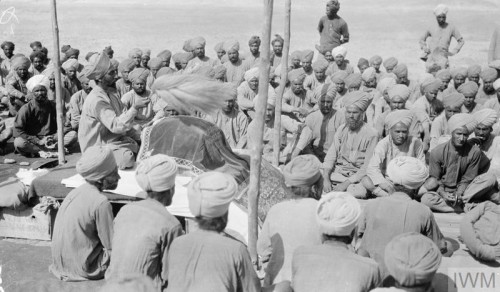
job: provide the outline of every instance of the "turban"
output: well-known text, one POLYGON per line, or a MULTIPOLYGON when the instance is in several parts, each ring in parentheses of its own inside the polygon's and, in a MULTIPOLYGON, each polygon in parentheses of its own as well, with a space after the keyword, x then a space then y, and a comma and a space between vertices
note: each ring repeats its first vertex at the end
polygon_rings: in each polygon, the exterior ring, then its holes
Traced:
POLYGON ((433 77, 427 77, 421 84, 421 90, 424 94, 430 92, 436 91, 440 89, 438 88, 441 88, 442 84, 441 80, 437 79, 433 77))
POLYGON ((376 56, 371 57, 369 61, 369 64, 372 65, 376 63, 379 64, 381 64, 383 60, 382 59, 379 55, 374 55, 376 56))
POLYGON ((392 72, 393 73, 399 78, 406 77, 408 76, 408 69, 406 65, 404 64, 399 64, 395 66, 392 72))
POLYGON ((318 203, 316 217, 321 233, 333 236, 350 236, 355 228, 362 211, 359 202, 355 199, 353 195, 347 192, 331 192, 322 196, 322 197, 318 203))
POLYGON ((120 73, 126 71, 130 72, 131 71, 135 68, 135 61, 131 59, 124 59, 119 65, 118 69, 120 73))
POLYGON ((368 82, 372 80, 376 79, 376 70, 372 67, 368 67, 370 68, 365 69, 362 75, 361 75, 363 80, 366 82, 368 82))
POLYGON ((460 128, 465 127, 470 134, 475 128, 477 124, 476 120, 472 114, 463 113, 459 113, 454 115, 448 120, 448 124, 450 133, 460 128))
POLYGON ((80 51, 77 49, 73 48, 69 48, 65 53, 66 58, 68 58, 69 60, 70 57, 75 56, 77 58, 78 58, 80 51))
POLYGON ((305 50, 301 52, 301 62, 312 62, 312 60, 314 56, 314 52, 311 50, 305 50))
POLYGON ((98 181, 104 178, 110 174, 117 169, 117 165, 114 157, 113 152, 110 147, 104 146, 91 146, 83 153, 81 157, 78 161, 76 165, 76 171, 85 179, 91 181, 98 181))
POLYGON ((488 108, 485 108, 480 110, 473 114, 473 115, 476 120, 477 124, 481 124, 488 127, 492 127, 497 121, 498 119, 498 115, 496 111, 492 109, 488 108))
POLYGON ((463 94, 456 92, 452 93, 451 93, 444 96, 442 101, 445 108, 447 107, 450 108, 458 108, 462 106, 465 98, 463 94))
POLYGON ((128 55, 129 58, 132 59, 137 56, 141 56, 142 58, 142 52, 139 48, 135 48, 131 50, 128 55))
POLYGON ((391 160, 388 165, 386 173, 389 178, 394 184, 403 186, 409 189, 417 189, 425 182, 429 175, 429 170, 425 163, 418 159, 414 157, 406 156, 400 156, 391 160))
POLYGON ((329 99, 333 99, 335 98, 337 93, 336 88, 332 83, 325 83, 325 84, 318 86, 315 87, 312 92, 313 96, 318 100, 319 100, 324 97, 331 98, 329 99))
POLYGON ((383 94, 390 88, 395 85, 396 85, 396 82, 394 78, 390 77, 385 77, 379 82, 377 86, 377 90, 382 94, 383 94))
POLYGON ((35 58, 39 58, 40 60, 45 61, 47 57, 46 54, 40 51, 35 51, 31 53, 29 59, 30 57, 30 59, 32 63, 35 58))
POLYGON ((493 68, 488 68, 484 70, 483 70, 480 75, 481 79, 485 82, 491 82, 497 79, 498 75, 497 70, 493 68))
POLYGON ((190 40, 186 40, 183 45, 183 47, 182 47, 185 52, 193 52, 194 50, 194 48, 192 48, 190 42, 192 40, 188 39, 190 40))
POLYGON ((392 100, 397 97, 399 97, 406 101, 408 100, 410 96, 410 92, 409 88, 405 85, 401 84, 396 84, 388 89, 388 94, 390 99, 392 100))
POLYGON ((99 54, 96 52, 88 52, 85 57, 85 58, 88 62, 89 60, 94 54, 99 54))
POLYGON ((352 73, 345 78, 345 84, 346 88, 350 89, 352 88, 359 89, 362 83, 362 75, 359 73, 352 73))
POLYGON ((64 53, 65 53, 72 47, 69 45, 63 45, 61 48, 61 52, 64 53))
POLYGON ((114 59, 110 59, 111 66, 110 66, 112 70, 118 70, 119 64, 119 62, 118 61, 114 59))
POLYGON ((477 65, 472 65, 468 67, 468 69, 467 76, 470 77, 479 76, 481 72, 481 66, 477 65))
POLYGON ((194 56, 192 52, 183 52, 178 55, 178 59, 180 63, 186 62, 184 63, 186 63, 190 61, 190 60, 194 58, 194 56))
POLYGON ((108 53, 114 54, 114 51, 111 46, 106 46, 108 47, 105 47, 103 51, 108 54, 110 54, 108 53))
POLYGON ((206 43, 206 40, 202 37, 197 37, 190 40, 189 41, 189 45, 193 50, 198 47, 205 47, 206 43))
POLYGON ((438 71, 435 76, 439 79, 442 80, 450 80, 452 78, 451 73, 449 69, 442 69, 438 71))
POLYGON ((314 62, 313 61, 312 67, 315 72, 325 72, 329 65, 328 61, 324 60, 326 59, 320 58, 322 59, 319 59, 314 62))
POLYGON ((288 78, 290 82, 298 81, 301 82, 301 81, 303 82, 306 76, 306 75, 303 69, 301 68, 297 69, 295 69, 288 72, 288 78))
POLYGON ((297 51, 299 50, 292 52, 291 55, 290 59, 293 60, 300 60, 301 58, 301 51, 297 51))
POLYGON ((386 125, 388 129, 390 129, 394 126, 399 123, 401 123, 408 127, 410 126, 413 119, 413 115, 411 111, 406 109, 402 109, 400 110, 396 110, 392 111, 386 116, 385 121, 385 125, 386 125))
POLYGON ((42 43, 39 41, 34 41, 30 43, 30 48, 32 48, 32 49, 36 47, 42 47, 42 43))
POLYGON ((460 226, 461 237, 472 254, 478 258, 487 261, 494 261, 500 259, 500 207, 494 203, 489 201, 486 201, 476 206, 472 212, 468 212, 462 220, 460 226))
POLYGON ((467 76, 467 68, 463 67, 459 67, 451 70, 451 74, 453 78, 456 78, 462 76, 464 78, 468 77, 467 76))
POLYGON ((239 42, 235 40, 232 40, 224 42, 223 49, 227 52, 231 51, 231 50, 235 51, 239 51, 240 47, 239 42))
POLYGON ((284 42, 284 39, 278 34, 276 34, 274 39, 273 40, 271 44, 274 45, 275 42, 280 42, 283 46, 284 42))
POLYGON ((90 81, 89 80, 85 75, 85 74, 82 73, 84 72, 80 73, 77 76, 78 80, 82 83, 86 83, 90 81))
POLYGON ((367 67, 369 66, 369 62, 368 60, 364 58, 360 58, 358 61, 358 65, 357 63, 358 68, 359 68, 363 66, 367 66, 367 67))
POLYGON ((244 77, 245 81, 247 81, 247 82, 255 78, 259 79, 259 74, 260 72, 258 67, 255 67, 250 69, 245 72, 244 77))
POLYGON ((479 87, 476 82, 472 81, 468 81, 458 87, 457 91, 465 96, 466 95, 470 96, 473 95, 475 96, 477 94, 479 87))
POLYGON ((29 59, 29 58, 23 56, 19 56, 12 59, 12 70, 16 70, 22 68, 27 69, 30 67, 31 63, 31 62, 29 59))
POLYGON ((447 6, 443 4, 439 4, 439 5, 435 7, 434 12, 434 13, 436 16, 444 14, 445 16, 448 12, 448 8, 447 6))
POLYGON ((6 46, 15 47, 14 43, 9 41, 4 41, 0 46, 0 48, 4 49, 6 46))
POLYGON ((192 214, 196 217, 201 216, 211 218, 215 218, 223 216, 228 210, 230 204, 238 190, 238 186, 236 180, 231 175, 224 173, 213 171, 201 173, 198 177, 193 179, 189 185, 187 190, 189 203, 189 208, 192 214))
POLYGON ((68 71, 72 69, 76 71, 79 67, 80 66, 79 62, 75 59, 69 59, 62 64, 62 68, 66 71, 68 71))
POLYGON ((27 81, 26 86, 28 90, 28 91, 33 92, 34 88, 40 85, 45 87, 47 90, 49 87, 49 80, 47 76, 40 74, 32 77, 27 81))
POLYGON ((354 106, 358 107, 361 111, 366 111, 371 102, 371 97, 369 93, 361 91, 355 91, 349 93, 345 95, 342 101, 344 107, 354 106))
POLYGON ((163 65, 164 59, 158 57, 150 59, 148 63, 148 67, 151 69, 156 69, 160 70, 159 69, 164 66, 163 65))
POLYGON ((217 79, 224 79, 226 75, 226 71, 227 71, 226 67, 222 65, 218 65, 213 68, 214 72, 214 78, 217 79))
POLYGON ((111 62, 109 58, 106 54, 102 53, 101 54, 95 55, 90 59, 89 64, 86 65, 84 69, 85 74, 90 80, 94 80, 101 79, 108 71, 111 67, 111 62))
POLYGON ((349 75, 346 71, 338 71, 334 73, 331 78, 332 82, 335 83, 345 82, 346 77, 349 75))
POLYGON ((291 160, 289 163, 284 166, 283 171, 283 175, 285 180, 285 184, 289 187, 298 186, 311 186, 319 180, 321 176, 320 167, 321 167, 321 163, 316 156, 309 154, 305 155, 300 155, 291 160))
POLYGON ((162 51, 156 56, 164 60, 165 61, 169 62, 171 58, 172 54, 170 50, 164 50, 162 51))
MULTIPOLYGON (((55 71, 54 67, 54 64, 52 63, 50 63, 42 73, 43 75, 47 76, 47 78, 55 77, 54 76, 55 71)), ((83 72, 82 73, 83 75, 83 72)))
POLYGON ((172 158, 163 154, 156 154, 141 161, 137 167, 135 176, 137 182, 142 189, 147 192, 151 191, 156 192, 161 192, 169 190, 175 186, 175 179, 178 169, 176 161, 172 158))
POLYGON ((139 82, 141 81, 146 82, 150 72, 148 69, 142 68, 136 68, 130 72, 128 76, 128 78, 131 82, 136 83, 134 82, 139 82))
POLYGON ((151 50, 149 49, 145 49, 142 53, 141 57, 144 56, 148 56, 148 58, 151 54, 151 50))
POLYGON ((384 260, 389 273, 398 283, 405 287, 409 287, 420 286, 431 282, 441 263, 441 252, 435 243, 427 237, 421 234, 414 232, 410 232, 401 234, 393 238, 386 246, 384 260))
POLYGON ((170 75, 175 73, 176 71, 173 69, 169 67, 163 67, 157 72, 156 77, 157 78, 164 75, 170 75))
POLYGON ((329 46, 325 45, 315 45, 315 47, 318 51, 320 54, 324 55, 328 52, 330 51, 331 53, 331 48, 330 50, 329 46))
POLYGON ((339 55, 343 55, 341 56, 345 57, 347 53, 347 49, 343 46, 339 46, 335 47, 332 51, 332 56, 335 57, 339 55))
POLYGON ((391 57, 387 59, 383 62, 383 65, 386 70, 391 70, 395 68, 393 67, 396 67, 398 63, 398 61, 395 57, 391 57))
POLYGON ((500 79, 498 79, 493 83, 493 87, 496 91, 497 90, 500 88, 500 79))
POLYGON ((216 44, 214 48, 214 50, 216 53, 223 52, 225 51, 224 46, 224 42, 220 42, 216 44))
POLYGON ((259 45, 261 44, 261 41, 259 36, 252 36, 248 42, 248 45, 256 44, 259 45))

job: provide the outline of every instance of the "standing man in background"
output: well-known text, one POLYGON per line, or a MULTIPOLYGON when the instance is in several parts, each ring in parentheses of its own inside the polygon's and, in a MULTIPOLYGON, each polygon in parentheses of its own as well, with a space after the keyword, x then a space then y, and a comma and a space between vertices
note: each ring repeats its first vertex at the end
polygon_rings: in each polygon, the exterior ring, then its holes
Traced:
POLYGON ((340 8, 340 4, 338 0, 329 0, 326 5, 326 15, 321 18, 319 22, 318 29, 320 36, 320 46, 324 46, 326 48, 330 51, 334 48, 348 42, 349 40, 349 35, 348 26, 346 22, 337 14, 340 8))

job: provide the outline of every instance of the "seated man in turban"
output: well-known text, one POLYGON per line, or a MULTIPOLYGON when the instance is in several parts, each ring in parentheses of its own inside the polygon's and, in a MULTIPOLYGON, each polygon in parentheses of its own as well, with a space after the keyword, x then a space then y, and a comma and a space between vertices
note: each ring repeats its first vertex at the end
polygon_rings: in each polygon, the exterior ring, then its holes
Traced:
POLYGON ((135 67, 141 67, 142 55, 143 54, 141 49, 137 48, 131 49, 128 55, 128 58, 134 60, 134 63, 135 67))
POLYGON ((136 67, 135 62, 133 59, 124 59, 119 65, 118 70, 120 74, 121 78, 117 81, 116 82, 116 87, 120 95, 121 96, 126 95, 125 94, 131 90, 132 90, 132 84, 128 78, 129 73, 136 67))
MULTIPOLYGON (((383 113, 391 110, 390 104, 391 100, 388 93, 391 87, 396 85, 395 75, 391 73, 392 74, 384 76, 378 83, 376 89, 380 95, 378 95, 378 99, 373 100, 370 105, 369 109, 367 109, 367 115, 369 114, 370 116, 367 116, 367 120, 372 122, 368 124, 375 128, 376 122, 383 113), (371 113, 372 109, 370 107, 373 107, 373 113, 373 117, 371 117, 371 113)), ((371 96, 377 97, 376 93, 371 96)))
POLYGON ((345 122, 345 118, 343 112, 335 109, 333 109, 333 101, 336 95, 335 87, 332 83, 328 83, 314 90, 313 94, 319 96, 318 101, 319 111, 315 111, 308 115, 305 120, 305 126, 302 130, 298 143, 292 154, 292 158, 302 153, 306 153, 315 155, 322 162, 333 141, 335 133, 340 126, 345 122))
POLYGON ((382 57, 378 55, 373 55, 369 60, 369 66, 375 69, 377 81, 380 81, 380 79, 382 72, 381 73, 380 68, 381 66, 383 61, 382 57))
POLYGON ((90 81, 83 73, 78 77, 82 88, 82 89, 71 96, 69 105, 70 119, 69 121, 72 129, 78 131, 82 110, 84 102, 89 94, 92 90, 92 87, 90 85, 90 81))
POLYGON ((286 185, 293 194, 292 200, 281 202, 271 207, 262 226, 257 245, 258 253, 263 263, 267 264, 265 277, 263 286, 269 286, 284 281, 290 281, 292 277, 292 256, 297 247, 304 245, 316 245, 322 242, 315 218, 315 213, 317 206, 317 200, 321 195, 321 174, 320 169, 321 163, 314 155, 302 155, 295 158, 283 167, 283 173, 286 185))
POLYGON ((205 55, 205 50, 206 40, 202 37, 196 37, 188 41, 188 45, 192 50, 194 58, 189 61, 186 68, 190 69, 196 66, 196 65, 213 67, 221 63, 218 59, 212 59, 205 55))
POLYGON ((319 59, 312 63, 312 69, 314 73, 315 74, 307 75, 305 79, 303 85, 306 90, 311 91, 312 91, 318 87, 324 85, 327 81, 326 75, 325 72, 328 66, 328 62, 323 59, 319 59))
POLYGON ((396 75, 396 82, 397 84, 401 84, 407 86, 410 92, 408 100, 409 105, 413 104, 421 95, 420 86, 417 82, 408 78, 408 69, 406 65, 406 64, 399 63, 397 66, 395 66, 392 72, 396 75))
POLYGON ((480 260, 487 261, 500 261, 500 206, 490 201, 486 201, 477 206, 463 217, 460 226, 460 231, 461 237, 471 254, 480 260))
POLYGON ((373 67, 369 67, 361 74, 362 82, 361 90, 368 93, 372 97, 372 102, 366 112, 367 123, 373 126, 375 122, 374 120, 375 116, 375 103, 381 99, 382 97, 381 93, 377 89, 377 78, 376 71, 373 67))
POLYGON ((148 75, 147 82, 146 81, 147 88, 151 88, 154 82, 157 77, 157 74, 160 69, 164 67, 163 65, 164 63, 164 59, 157 57, 150 59, 148 63, 148 67, 150 70, 150 74, 148 75))
POLYGON ((331 76, 331 83, 336 86, 335 87, 337 92, 333 107, 336 109, 341 109, 343 105, 342 101, 344 96, 348 93, 348 91, 345 85, 345 81, 348 75, 348 73, 344 71, 338 71, 331 76))
POLYGON ((464 102, 461 109, 462 113, 467 113, 472 114, 482 109, 484 107, 483 106, 477 103, 476 100, 476 96, 479 88, 477 84, 473 81, 468 81, 463 84, 457 89, 458 92, 464 95, 464 102))
POLYGON ((465 83, 467 76, 467 68, 465 67, 459 67, 451 70, 452 81, 453 81, 452 85, 448 86, 448 88, 443 91, 443 95, 446 95, 452 93, 456 93, 458 89, 461 85, 465 83))
POLYGON ((77 92, 82 89, 81 83, 80 82, 77 77, 77 73, 80 66, 79 62, 75 59, 70 59, 68 60, 62 64, 62 68, 64 69, 65 74, 62 79, 63 87, 67 89, 71 95, 75 94, 77 92))
POLYGON ((438 145, 448 141, 450 139, 451 131, 449 130, 448 121, 452 116, 461 112, 461 108, 463 104, 465 99, 463 94, 457 92, 448 94, 443 97, 443 101, 444 111, 438 116, 434 120, 431 125, 430 136, 430 145, 429 150, 431 151, 438 145))
POLYGON ((311 112, 314 106, 303 85, 306 75, 302 69, 294 69, 288 73, 288 77, 290 86, 283 95, 282 106, 282 112, 287 114, 298 121, 303 122, 308 114, 311 112))
POLYGON ((247 67, 250 68, 254 67, 259 64, 260 60, 260 50, 261 40, 259 36, 253 36, 249 39, 248 44, 250 53, 245 56, 245 60, 244 62, 247 67))
POLYGON ((229 205, 238 191, 237 181, 230 175, 212 171, 201 174, 192 180, 188 187, 187 194, 189 202, 189 209, 198 225, 199 230, 187 234, 176 239, 170 247, 168 262, 168 289, 174 291, 260 291, 261 286, 246 247, 242 242, 221 235, 227 225, 229 205))
POLYGON ((240 85, 244 80, 244 75, 246 71, 250 69, 247 63, 245 63, 240 59, 239 54, 239 41, 228 41, 224 43, 224 49, 226 50, 228 58, 228 62, 226 62, 222 65, 226 68, 226 80, 231 83, 235 85, 236 87, 240 85))
POLYGON ((368 201, 365 206, 359 225, 358 233, 361 238, 361 243, 358 250, 358 254, 370 257, 376 261, 382 268, 384 277, 387 275, 387 268, 384 262, 384 251, 388 243, 395 237, 400 234, 408 232, 417 232, 431 239, 439 248, 443 253, 447 252, 446 243, 430 209, 426 206, 414 200, 420 187, 426 180, 429 174, 427 166, 419 159, 407 156, 399 156, 390 161, 387 167, 387 172, 388 180, 393 185, 394 193, 389 196, 381 197, 368 201))
POLYGON ((369 67, 369 62, 368 60, 364 58, 360 58, 358 61, 357 66, 360 74, 363 74, 365 70, 369 67))
POLYGON ((481 70, 482 72, 481 66, 477 64, 474 64, 468 67, 467 77, 468 81, 472 81, 476 83, 476 85, 480 86, 480 80, 481 70))
POLYGON ((487 101, 492 99, 496 99, 496 91, 493 86, 494 83, 497 78, 498 74, 496 69, 492 68, 488 68, 484 70, 483 70, 480 75, 482 82, 480 86, 479 87, 477 97, 477 103, 482 104, 484 105, 487 101))
POLYGON ((363 120, 365 112, 371 100, 368 94, 361 91, 348 93, 343 100, 345 111, 345 123, 340 126, 336 132, 332 143, 326 154, 323 165, 324 191, 329 192, 333 190, 342 192, 347 190, 358 198, 366 198, 366 190, 360 183, 361 179, 366 175, 366 169, 369 160, 378 141, 378 135, 375 129, 368 125, 363 120))
POLYGON ((354 68, 350 65, 348 60, 346 59, 345 58, 347 54, 347 49, 343 46, 338 46, 332 50, 332 57, 334 58, 334 62, 331 63, 328 68, 326 72, 326 74, 330 76, 339 71, 344 71, 348 74, 350 74, 354 73, 354 68))
POLYGON ((167 284, 168 251, 174 239, 183 234, 181 224, 165 207, 170 205, 175 191, 175 179, 177 172, 177 165, 174 159, 162 154, 156 154, 140 162, 136 170, 136 181, 145 193, 147 199, 129 204, 121 208, 114 222, 114 235, 112 241, 111 261, 105 275, 107 280, 113 279, 133 273, 146 275, 155 281, 156 289, 164 289, 167 284))
POLYGON ((233 96, 226 100, 224 105, 221 110, 217 111, 214 115, 208 115, 204 118, 208 121, 216 125, 222 130, 227 141, 229 145, 232 149, 241 149, 245 148, 247 139, 247 130, 249 121, 246 115, 241 111, 237 108, 236 99, 236 91, 233 96))
POLYGON ((80 122, 78 134, 81 150, 84 151, 91 146, 96 145, 107 145, 112 148, 119 168, 122 169, 132 167, 135 162, 134 154, 138 152, 138 144, 130 137, 126 135, 132 128, 134 120, 139 110, 147 106, 150 102, 149 98, 137 97, 130 109, 126 110, 120 99, 114 86, 116 81, 117 70, 112 67, 110 60, 105 53, 93 56, 89 65, 86 66, 85 70, 87 78, 96 82, 96 86, 88 96, 83 106, 80 122))
POLYGON ((2 58, 2 60, 0 66, 1 77, 2 81, 1 84, 4 85, 6 84, 7 78, 11 70, 13 57, 14 56, 15 44, 9 41, 4 41, 0 46, 4 53, 5 59, 2 58))
POLYGON ((218 59, 222 62, 220 63, 224 63, 223 59, 226 59, 227 62, 226 50, 224 48, 224 42, 220 42, 215 45, 214 50, 216 52, 218 59))
POLYGON ((421 48, 423 52, 422 59, 425 61, 430 53, 437 49, 441 50, 444 57, 452 56, 458 53, 465 43, 464 40, 456 26, 446 21, 448 11, 448 7, 443 4, 439 4, 434 10, 434 14, 438 22, 425 31, 419 42, 421 48), (456 47, 450 52, 449 49, 452 38, 456 39, 457 43, 456 47), (431 40, 427 45, 427 39, 431 36, 431 40))
MULTIPOLYGON (((56 90, 55 77, 55 73, 54 68, 51 66, 44 71, 44 75, 46 75, 49 81, 49 85, 47 93, 47 97, 49 101, 56 103, 56 90)), ((61 92, 62 96, 61 99, 63 103, 65 110, 69 110, 71 95, 69 91, 64 87, 61 87, 61 92)))
POLYGON ((300 60, 301 62, 301 66, 303 70, 307 77, 308 76, 313 75, 312 61, 314 56, 314 51, 310 50, 305 50, 301 52, 300 60))
POLYGON ((359 73, 351 73, 353 74, 349 74, 345 79, 345 86, 348 92, 359 91, 362 85, 362 75, 359 73))
POLYGON ((68 194, 59 208, 56 216, 52 238, 52 265, 48 268, 58 279, 66 281, 77 281, 102 279, 109 264, 111 249, 111 240, 113 236, 113 214, 111 205, 102 190, 115 190, 120 178, 112 150, 105 146, 93 146, 86 149, 76 166, 77 172, 85 179, 86 183, 73 190, 68 194))
POLYGON ((469 114, 461 113, 451 117, 448 122, 451 137, 450 141, 441 144, 435 147, 431 152, 429 159, 430 176, 421 190, 422 195, 421 202, 430 207, 433 211, 444 212, 450 212, 461 211, 463 206, 465 211, 472 209, 477 203, 487 200, 492 199, 494 194, 498 191, 496 177, 490 173, 482 174, 485 170, 481 168, 481 162, 484 161, 484 155, 478 147, 467 141, 469 135, 475 128, 477 123, 473 116, 469 114))
POLYGON ((162 59, 163 61, 162 67, 170 67, 170 63, 172 55, 172 52, 169 50, 164 50, 157 54, 157 57, 162 59))
POLYGON ((45 69, 46 69, 46 65, 45 64, 47 60, 47 58, 46 54, 40 51, 34 51, 34 52, 30 54, 31 68, 30 66, 29 72, 33 75, 37 75, 42 74, 45 69))
POLYGON ((244 75, 244 81, 238 86, 237 91, 237 102, 239 109, 245 113, 249 118, 253 118, 255 114, 253 101, 258 93, 259 81, 259 69, 256 67, 246 71, 244 75))
POLYGON ((500 79, 498 79, 493 83, 493 87, 495 92, 496 93, 494 97, 490 98, 489 100, 484 103, 484 108, 490 108, 494 110, 499 114, 500 114, 500 79))
POLYGON ((322 243, 315 245, 303 245, 295 250, 292 263, 293 269, 292 282, 291 286, 295 292, 308 291, 369 291, 383 283, 379 266, 375 261, 356 254, 353 250, 353 241, 356 231, 356 226, 362 212, 360 204, 351 194, 342 192, 332 192, 322 196, 314 213, 322 238, 322 243))
POLYGON ((141 67, 149 70, 150 69, 148 65, 149 62, 151 58, 151 50, 149 49, 145 49, 142 51, 141 60, 141 67))
MULTIPOLYGON (((281 64, 282 55, 283 51, 284 40, 280 35, 276 34, 274 39, 271 42, 272 50, 270 58, 271 64, 271 72, 275 71, 277 67, 281 64)), ((271 74, 270 78, 273 79, 272 73, 271 74)))
POLYGON ((416 292, 421 291, 433 291, 432 286, 433 279, 441 263, 442 256, 439 249, 433 241, 426 237, 416 232, 408 232, 394 237, 387 245, 385 249, 384 261, 390 276, 386 282, 385 280, 384 286, 392 288, 377 288, 371 292, 412 291, 416 292))
POLYGON ((386 72, 385 73, 382 77, 382 78, 393 72, 394 68, 398 65, 398 59, 394 57, 390 57, 383 61, 383 65, 385 69, 386 72))
POLYGON ((9 116, 15 116, 21 107, 28 101, 27 98, 28 90, 25 83, 29 80, 32 75, 29 72, 29 70, 31 63, 29 59, 21 55, 22 56, 12 57, 12 69, 9 75, 6 76, 5 88, 8 94, 9 116))
POLYGON ((444 108, 442 102, 436 98, 442 85, 442 81, 436 78, 432 77, 428 77, 422 82, 421 86, 421 90, 423 94, 421 97, 419 97, 411 107, 412 110, 418 111, 426 113, 426 114, 431 122, 442 112, 444 108))
POLYGON ((348 42, 349 40, 349 32, 347 23, 337 14, 340 8, 340 4, 338 0, 329 0, 326 5, 326 15, 321 17, 318 26, 318 30, 320 34, 320 45, 326 48, 324 49, 330 51, 336 47, 348 42))
POLYGON ((439 89, 437 97, 440 101, 442 101, 444 92, 447 91, 447 90, 450 85, 450 84, 452 77, 451 73, 449 69, 442 69, 435 73, 435 78, 441 81, 442 83, 441 87, 439 89))
MULTIPOLYGON (((23 155, 28 156, 37 156, 42 151, 53 150, 58 137, 57 132, 56 107, 54 102, 48 100, 47 96, 48 80, 46 76, 42 75, 37 75, 29 79, 27 83, 28 90, 32 93, 33 97, 29 102, 21 107, 15 119, 14 126, 14 146, 16 150, 23 155)), ((71 147, 77 140, 77 133, 69 128, 64 128, 64 147, 71 147)))
POLYGON ((296 50, 290 54, 289 61, 288 71, 290 71, 294 69, 297 69, 302 68, 301 63, 301 54, 302 52, 298 50, 296 50))
POLYGON ((367 167, 367 174, 361 181, 364 187, 374 195, 378 197, 383 197, 391 194, 395 191, 392 184, 387 178, 387 166, 395 157, 405 156, 414 157, 425 163, 425 157, 423 143, 419 138, 413 136, 408 132, 413 119, 413 115, 411 111, 403 109, 391 112, 385 119, 385 127, 389 130, 389 134, 384 138, 378 142, 376 147, 367 167))

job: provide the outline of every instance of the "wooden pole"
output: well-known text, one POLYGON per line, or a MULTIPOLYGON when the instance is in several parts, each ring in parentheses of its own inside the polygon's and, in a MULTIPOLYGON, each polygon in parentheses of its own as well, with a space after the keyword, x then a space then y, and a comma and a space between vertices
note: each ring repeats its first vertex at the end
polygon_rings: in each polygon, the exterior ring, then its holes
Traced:
POLYGON ((273 0, 264 0, 264 21, 262 33, 262 49, 261 53, 258 97, 255 108, 256 112, 255 120, 257 132, 254 138, 257 143, 252 143, 250 173, 250 178, 248 196, 248 216, 249 240, 248 245, 251 258, 255 266, 259 268, 257 249, 258 223, 258 204, 260 184, 260 175, 263 145, 264 125, 264 121, 267 104, 269 80, 270 62, 270 44, 272 20, 273 8, 273 0))
POLYGON ((52 0, 51 11, 52 9, 52 20, 54 53, 52 61, 54 63, 55 75, 56 97, 56 111, 57 125, 58 151, 59 165, 65 164, 64 140, 63 128, 64 126, 64 115, 62 97, 62 89, 61 74, 60 70, 61 66, 60 62, 59 43, 59 32, 57 16, 56 0, 52 0))
POLYGON ((277 91, 276 98, 275 110, 273 150, 273 163, 276 167, 279 166, 279 162, 281 143, 281 121, 282 99, 287 81, 288 69, 288 61, 290 45, 290 33, 291 11, 291 0, 286 0, 285 7, 285 15, 284 36, 284 40, 283 53, 281 62, 282 66, 281 71, 281 77, 280 84, 277 91))

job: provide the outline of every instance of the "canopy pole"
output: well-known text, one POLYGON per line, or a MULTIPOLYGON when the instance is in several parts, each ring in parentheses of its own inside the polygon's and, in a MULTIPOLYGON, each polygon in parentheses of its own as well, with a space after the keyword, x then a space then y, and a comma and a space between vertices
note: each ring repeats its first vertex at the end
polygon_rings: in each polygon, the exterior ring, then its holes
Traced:
POLYGON ((56 109, 57 129, 58 151, 59 165, 65 164, 64 137, 63 129, 64 125, 64 115, 62 97, 62 87, 60 67, 61 67, 60 61, 59 44, 59 30, 57 16, 56 0, 52 0, 51 10, 52 14, 53 42, 54 48, 54 56, 52 62, 54 63, 55 75, 56 97, 56 109))
POLYGON ((273 0, 264 0, 264 20, 262 33, 263 37, 262 42, 262 49, 260 57, 260 67, 259 86, 258 91, 259 93, 255 109, 256 111, 255 120, 257 132, 253 138, 258 143, 252 143, 251 148, 251 154, 250 177, 248 196, 248 224, 249 232, 248 241, 249 252, 254 266, 259 270, 259 264, 257 250, 258 224, 258 204, 260 184, 260 178, 264 129, 264 121, 267 104, 269 80, 270 62, 270 44, 272 20, 273 8, 273 0))
POLYGON ((281 119, 282 103, 282 99, 287 81, 288 69, 288 62, 290 43, 290 33, 291 11, 291 0, 286 0, 285 7, 285 15, 284 36, 284 40, 283 53, 281 61, 281 78, 279 86, 277 92, 276 96, 275 113, 274 128, 273 153, 273 163, 277 168, 279 165, 280 152, 281 144, 281 119))

